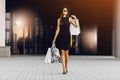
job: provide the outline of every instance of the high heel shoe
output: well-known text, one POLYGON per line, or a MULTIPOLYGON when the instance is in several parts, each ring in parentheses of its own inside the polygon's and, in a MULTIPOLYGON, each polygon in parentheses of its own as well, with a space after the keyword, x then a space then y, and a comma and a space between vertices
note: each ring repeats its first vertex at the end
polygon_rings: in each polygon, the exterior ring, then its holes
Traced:
POLYGON ((66 72, 63 72, 63 74, 66 74, 66 72))
POLYGON ((68 67, 66 67, 66 73, 68 73, 68 67))
POLYGON ((63 73, 64 74, 66 74, 66 70, 64 68, 63 73))
POLYGON ((68 70, 66 70, 66 73, 68 73, 68 70))
POLYGON ((67 74, 68 72, 68 70, 64 71, 63 70, 63 74, 67 74))

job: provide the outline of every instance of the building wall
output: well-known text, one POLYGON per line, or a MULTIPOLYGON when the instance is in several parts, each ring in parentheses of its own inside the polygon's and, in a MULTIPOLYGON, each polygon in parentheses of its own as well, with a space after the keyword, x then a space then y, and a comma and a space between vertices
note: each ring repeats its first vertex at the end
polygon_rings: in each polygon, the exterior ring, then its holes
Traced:
POLYGON ((115 48, 114 46, 115 52, 115 56, 118 58, 120 58, 120 0, 116 0, 115 7, 115 16, 114 20, 115 24, 114 23, 115 29, 115 48))
POLYGON ((0 0, 0 46, 5 46, 5 0, 0 0))

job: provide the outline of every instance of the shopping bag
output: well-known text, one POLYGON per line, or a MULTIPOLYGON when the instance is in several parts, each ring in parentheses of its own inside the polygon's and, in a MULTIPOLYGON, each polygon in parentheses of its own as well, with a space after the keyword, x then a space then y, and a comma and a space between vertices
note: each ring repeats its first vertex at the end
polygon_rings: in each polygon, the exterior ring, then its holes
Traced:
POLYGON ((51 52, 51 48, 48 48, 45 58, 44 62, 45 60, 45 63, 51 63, 51 57, 52 53, 51 52))
POLYGON ((78 27, 76 27, 72 24, 70 24, 70 34, 73 35, 79 35, 81 33, 80 26, 78 18, 77 21, 78 27))
POLYGON ((59 49, 57 48, 56 47, 54 43, 51 48, 51 63, 61 63, 61 59, 59 49))

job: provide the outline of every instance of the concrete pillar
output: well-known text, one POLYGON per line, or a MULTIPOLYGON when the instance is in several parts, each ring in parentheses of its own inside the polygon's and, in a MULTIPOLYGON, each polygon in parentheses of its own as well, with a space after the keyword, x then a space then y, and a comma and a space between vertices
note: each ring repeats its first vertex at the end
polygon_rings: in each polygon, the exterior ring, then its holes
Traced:
POLYGON ((120 58, 120 0, 116 0, 115 7, 114 21, 114 25, 113 28, 114 26, 113 33, 114 31, 113 39, 114 37, 113 42, 114 40, 113 44, 114 43, 113 45, 114 49, 113 47, 114 54, 116 58, 120 58))
POLYGON ((10 47, 9 46, 5 46, 5 0, 0 0, 0 56, 10 56, 10 47))
POLYGON ((0 46, 3 46, 1 47, 5 46, 5 0, 0 0, 0 46))

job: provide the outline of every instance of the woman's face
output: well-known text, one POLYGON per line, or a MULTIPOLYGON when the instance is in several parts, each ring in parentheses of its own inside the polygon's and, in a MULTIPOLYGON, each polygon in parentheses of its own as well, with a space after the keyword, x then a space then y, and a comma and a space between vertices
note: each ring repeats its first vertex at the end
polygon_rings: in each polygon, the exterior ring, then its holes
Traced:
POLYGON ((66 15, 68 14, 68 9, 67 8, 63 8, 63 14, 66 15))

